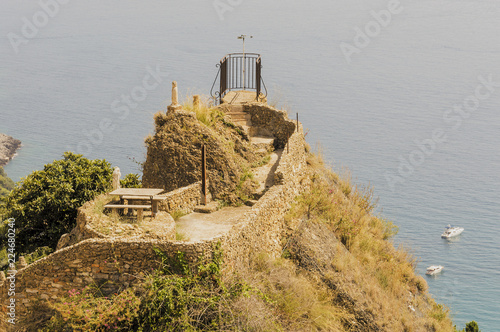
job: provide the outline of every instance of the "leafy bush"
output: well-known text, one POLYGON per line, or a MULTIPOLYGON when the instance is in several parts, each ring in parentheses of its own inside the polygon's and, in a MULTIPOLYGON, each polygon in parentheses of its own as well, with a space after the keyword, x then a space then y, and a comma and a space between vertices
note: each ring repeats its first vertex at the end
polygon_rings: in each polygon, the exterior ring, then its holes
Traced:
POLYGON ((456 325, 455 327, 455 331, 460 332, 480 332, 477 322, 473 321, 466 323, 465 329, 459 330, 456 329, 456 325))
POLYGON ((222 252, 219 244, 214 247, 214 256, 206 262, 201 262, 195 272, 189 267, 182 253, 177 252, 174 258, 168 258, 161 250, 156 250, 162 261, 161 265, 138 286, 136 292, 132 287, 120 293, 105 297, 96 286, 86 287, 82 290, 71 289, 67 296, 51 306, 56 311, 42 331, 103 331, 107 330, 122 331, 155 331, 234 330, 233 321, 230 305, 234 300, 246 294, 249 289, 245 284, 237 283, 227 286, 222 282, 220 272, 222 260, 222 252))
POLYGON ((161 266, 152 277, 147 280, 146 285, 147 290, 141 301, 137 314, 134 327, 136 331, 163 331, 167 330, 174 331, 197 330, 225 330, 232 325, 232 316, 230 312, 229 303, 249 289, 245 284, 237 283, 227 287, 222 281, 220 273, 222 261, 222 252, 219 243, 215 248, 213 258, 207 262, 198 266, 196 272, 192 271, 185 260, 183 253, 177 252, 173 259, 166 257, 160 250, 156 251, 162 260, 161 266))
POLYGON ((7 175, 4 170, 3 167, 0 167, 0 198, 8 195, 10 191, 14 188, 14 183, 11 179, 7 177, 7 175))
POLYGON ((124 179, 120 180, 120 184, 122 188, 140 188, 142 187, 142 183, 140 178, 138 174, 136 174, 130 173, 125 176, 124 179))
POLYGON ((43 246, 45 247, 38 247, 36 250, 25 256, 26 262, 28 265, 40 259, 49 255, 55 250, 47 246, 43 246))
POLYGON ((66 152, 63 159, 46 165, 42 171, 35 171, 21 181, 5 199, 2 204, 6 212, 6 218, 15 218, 17 231, 16 238, 16 248, 19 253, 28 253, 41 246, 47 246, 55 248, 61 235, 68 232, 74 227, 78 208, 98 195, 109 190, 113 171, 109 163, 104 160, 89 160, 80 155, 66 152))

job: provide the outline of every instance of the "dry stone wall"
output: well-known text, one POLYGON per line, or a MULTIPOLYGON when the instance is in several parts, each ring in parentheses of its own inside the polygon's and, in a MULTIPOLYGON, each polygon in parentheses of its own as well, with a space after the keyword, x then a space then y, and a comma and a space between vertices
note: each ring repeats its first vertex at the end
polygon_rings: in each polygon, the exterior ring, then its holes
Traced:
MULTIPOLYGON (((168 255, 172 256, 178 251, 184 252, 189 262, 196 262, 199 257, 211 251, 210 243, 187 243, 175 241, 148 240, 134 239, 87 239, 72 246, 61 249, 50 255, 37 261, 25 268, 17 271, 15 284, 16 302, 16 317, 23 318, 36 300, 44 300, 55 299, 67 295, 69 290, 75 289, 80 290, 91 284, 99 285, 104 293, 112 293, 141 279, 147 273, 158 267, 160 261, 153 249, 158 248, 168 255)), ((6 305, 6 288, 2 286, 2 304, 6 305)), ((0 325, 0 330, 4 331, 7 327, 0 325)), ((5 316, 5 309, 1 312, 5 316)), ((5 322, 4 316, 1 322, 5 322)))
MULTIPOLYGON (((282 249, 281 236, 285 227, 284 216, 291 206, 293 199, 307 188, 305 140, 302 131, 293 131, 295 124, 280 113, 274 119, 276 125, 281 121, 286 129, 276 130, 272 133, 282 140, 281 144, 288 142, 288 148, 283 151, 275 174, 276 182, 227 234, 206 241, 194 242, 187 242, 152 239, 116 238, 107 238, 102 234, 92 229, 89 224, 90 212, 93 208, 91 203, 81 208, 77 227, 82 241, 62 249, 18 271, 16 275, 16 316, 22 320, 36 299, 52 300, 62 296, 72 289, 81 289, 85 286, 93 283, 105 285, 103 289, 112 292, 136 282, 139 276, 157 267, 159 262, 153 248, 158 248, 172 257, 178 251, 185 253, 186 260, 194 266, 198 261, 200 256, 211 257, 215 243, 220 242, 224 253, 224 271, 228 272, 247 265, 252 254, 264 251, 274 256, 280 255, 282 249)), ((200 201, 200 182, 170 192, 161 207, 164 211, 190 210, 200 201)), ((7 282, 0 287, 1 313, 2 324, 6 324, 7 282)), ((272 117, 269 110, 262 110, 259 118, 272 117)), ((0 330, 7 327, 0 325, 0 330)))
POLYGON ((199 205, 201 200, 201 180, 188 186, 176 189, 160 196, 166 196, 165 200, 161 201, 160 204, 159 209, 170 213, 177 211, 192 212, 195 206, 199 205))
POLYGON ((92 227, 92 224, 98 222, 98 215, 94 212, 96 207, 96 202, 103 200, 106 194, 102 194, 94 200, 86 203, 78 209, 77 220, 76 225, 71 232, 62 236, 59 241, 56 249, 58 250, 63 248, 74 244, 86 239, 93 238, 106 238, 106 235, 99 232, 92 227))
POLYGON ((306 168, 305 140, 302 132, 294 132, 290 138, 289 151, 284 150, 275 173, 281 180, 268 190, 242 219, 240 223, 233 227, 229 233, 213 240, 214 242, 221 241, 224 257, 225 270, 230 271, 246 265, 247 267, 253 253, 265 252, 275 257, 280 256, 282 248, 281 237, 285 229, 284 215, 288 212, 295 197, 301 194, 309 186, 306 168))
POLYGON ((276 137, 275 146, 276 149, 282 149, 288 141, 288 139, 296 130, 296 123, 288 119, 287 111, 275 109, 263 103, 252 103, 248 104, 244 104, 244 111, 250 114, 251 118, 251 122, 254 129, 254 135, 268 136, 272 136, 276 137))

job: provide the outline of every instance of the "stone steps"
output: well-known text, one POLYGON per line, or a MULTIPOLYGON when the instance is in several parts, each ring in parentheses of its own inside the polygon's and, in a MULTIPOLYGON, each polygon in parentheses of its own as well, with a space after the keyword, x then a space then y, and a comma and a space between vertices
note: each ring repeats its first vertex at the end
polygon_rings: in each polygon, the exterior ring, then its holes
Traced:
POLYGON ((269 152, 274 150, 274 142, 275 138, 273 137, 252 136, 250 138, 250 142, 259 149, 269 152))
POLYGON ((250 114, 247 113, 243 111, 243 106, 241 105, 231 105, 231 111, 227 113, 231 118, 232 122, 243 127, 247 133, 248 135, 248 128, 252 126, 250 114))
POLYGON ((226 114, 230 116, 231 120, 233 123, 242 127, 248 136, 250 136, 250 140, 255 147, 263 152, 269 152, 274 150, 274 137, 263 136, 261 132, 256 128, 254 128, 251 119, 251 115, 244 111, 244 105, 240 104, 228 104, 229 110, 226 114))

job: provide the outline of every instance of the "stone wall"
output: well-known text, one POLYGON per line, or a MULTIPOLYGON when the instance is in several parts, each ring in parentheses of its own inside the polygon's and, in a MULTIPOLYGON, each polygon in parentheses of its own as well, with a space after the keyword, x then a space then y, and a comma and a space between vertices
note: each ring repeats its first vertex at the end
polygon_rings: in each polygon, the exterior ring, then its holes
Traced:
POLYGON ((252 103, 248 104, 244 104, 243 108, 245 112, 250 113, 253 133, 253 135, 266 136, 272 136, 276 137, 275 146, 276 149, 282 149, 288 141, 288 139, 296 129, 296 123, 288 118, 287 112, 283 110, 277 110, 263 103, 252 103))
POLYGON ((98 221, 99 217, 95 212, 96 204, 100 201, 104 201, 106 194, 102 194, 94 200, 86 203, 78 209, 76 225, 71 232, 62 236, 58 242, 56 250, 58 250, 63 248, 74 244, 86 239, 93 238, 106 238, 106 235, 99 232, 92 227, 93 223, 98 221))
POLYGON ((247 266, 252 255, 259 252, 265 252, 275 257, 280 256, 282 248, 281 237, 285 229, 284 215, 288 212, 295 197, 301 194, 308 186, 308 179, 306 171, 306 163, 305 140, 302 132, 294 132, 290 138, 289 152, 284 150, 275 174, 280 180, 263 195, 249 212, 245 214, 240 223, 234 226, 229 233, 213 240, 214 242, 221 241, 224 257, 225 271, 230 271, 242 266, 247 266))
MULTIPOLYGON (((200 255, 211 256, 214 244, 220 241, 224 254, 224 271, 228 272, 247 265, 252 254, 263 251, 278 257, 282 249, 281 236, 285 227, 284 216, 289 209, 295 197, 307 188, 305 140, 303 133, 290 131, 296 125, 285 117, 287 113, 274 116, 275 123, 283 122, 285 130, 275 130, 273 134, 279 139, 289 138, 289 146, 282 153, 275 175, 276 179, 275 183, 228 233, 207 241, 193 242, 184 242, 153 239, 121 238, 99 238, 104 236, 90 227, 85 211, 92 211, 91 203, 82 207, 78 226, 82 239, 88 236, 97 238, 87 239, 60 250, 18 271, 16 278, 17 317, 23 317, 35 299, 54 299, 66 294, 71 289, 80 289, 91 283, 105 284, 104 289, 110 292, 129 285, 138 279, 139 274, 150 271, 158 266, 158 259, 153 249, 157 247, 172 256, 178 251, 184 252, 187 260, 190 264, 195 265, 200 255)), ((160 209, 167 211, 190 210, 200 201, 200 182, 191 185, 166 194, 167 198, 160 209)), ((1 287, 0 298, 3 305, 0 314, 3 324, 5 316, 7 299, 6 294, 6 285, 1 287)), ((253 113, 259 119, 269 116, 272 109, 262 109, 253 113)))
POLYGON ((188 186, 173 190, 165 194, 159 195, 167 198, 160 203, 159 209, 171 213, 177 211, 192 212, 195 206, 199 205, 201 200, 201 180, 188 186))
MULTIPOLYGON (((27 310, 34 304, 33 300, 44 299, 54 299, 67 295, 69 290, 75 289, 80 290, 86 286, 94 283, 101 286, 101 290, 107 293, 112 293, 141 279, 143 275, 158 267, 160 261, 152 248, 158 248, 168 255, 172 256, 178 251, 184 252, 189 262, 197 262, 199 256, 210 253, 211 247, 210 243, 189 243, 173 241, 110 238, 112 239, 88 239, 57 251, 52 254, 33 263, 27 267, 17 271, 15 287, 16 299, 16 317, 25 317, 27 310)), ((2 300, 2 304, 6 304, 6 282, 0 294, 2 300)), ((3 306, 2 315, 2 323, 5 323, 5 306, 3 306)), ((0 331, 6 330, 6 326, 0 325, 0 331)))

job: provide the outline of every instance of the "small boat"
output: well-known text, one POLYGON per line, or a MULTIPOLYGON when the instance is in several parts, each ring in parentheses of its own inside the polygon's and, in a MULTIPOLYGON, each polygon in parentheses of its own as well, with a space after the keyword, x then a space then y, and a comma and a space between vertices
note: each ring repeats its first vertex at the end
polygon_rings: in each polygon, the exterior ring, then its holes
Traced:
POLYGON ((443 238, 450 238, 456 236, 460 234, 464 231, 464 228, 460 227, 451 227, 451 225, 448 225, 445 229, 445 230, 441 236, 443 238))
POLYGON ((434 275, 441 272, 443 270, 443 266, 439 265, 434 265, 429 267, 428 266, 426 273, 428 275, 434 275))

